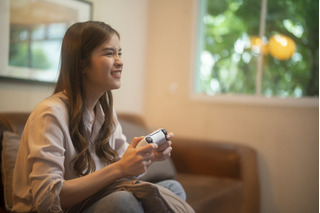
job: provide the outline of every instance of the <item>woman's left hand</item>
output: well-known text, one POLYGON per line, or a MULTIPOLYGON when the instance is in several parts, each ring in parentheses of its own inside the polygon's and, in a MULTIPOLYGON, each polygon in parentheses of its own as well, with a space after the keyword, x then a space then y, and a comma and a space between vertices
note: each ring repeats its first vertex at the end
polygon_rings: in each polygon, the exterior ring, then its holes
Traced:
POLYGON ((170 140, 168 141, 161 145, 154 151, 153 150, 154 156, 153 161, 161 161, 165 160, 171 156, 172 146, 171 148, 172 141, 171 143, 170 139, 172 139, 174 135, 171 131, 166 137, 170 140))

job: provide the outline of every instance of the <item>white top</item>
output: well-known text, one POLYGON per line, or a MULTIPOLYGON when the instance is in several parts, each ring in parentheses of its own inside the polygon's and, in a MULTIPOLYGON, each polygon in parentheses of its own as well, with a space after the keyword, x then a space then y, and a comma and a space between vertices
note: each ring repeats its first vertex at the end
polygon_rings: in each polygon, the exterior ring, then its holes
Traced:
MULTIPOLYGON (((41 102, 34 110, 28 119, 23 132, 15 167, 13 178, 13 211, 22 212, 38 211, 39 212, 63 212, 60 205, 59 195, 62 188, 63 181, 75 178, 76 174, 71 163, 76 154, 76 152, 70 137, 68 122, 69 119, 67 105, 63 102, 68 98, 62 93, 58 93, 41 102)), ((94 122, 88 110, 84 114, 83 120, 85 128, 84 136, 90 144, 90 151, 95 162, 97 171, 107 165, 99 160, 94 151, 94 141, 104 121, 105 117, 100 102, 96 106, 96 118, 94 122)), ((116 120, 116 128, 110 139, 110 146, 122 157, 128 146, 126 138, 122 133, 122 129, 114 113, 116 120)))

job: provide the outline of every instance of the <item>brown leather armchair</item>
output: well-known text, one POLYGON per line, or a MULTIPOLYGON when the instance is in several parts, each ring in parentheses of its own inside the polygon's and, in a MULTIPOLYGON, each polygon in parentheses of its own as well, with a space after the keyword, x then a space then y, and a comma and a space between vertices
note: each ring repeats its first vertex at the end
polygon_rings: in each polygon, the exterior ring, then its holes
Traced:
MULTIPOLYGON (((245 146, 227 143, 218 143, 211 141, 206 141, 195 139, 187 139, 176 137, 172 140, 173 144, 172 158, 167 161, 149 168, 145 180, 153 182, 169 178, 175 178, 182 184, 186 191, 187 195, 187 202, 194 208, 196 212, 234 213, 238 212, 245 213, 255 213, 259 212, 259 189, 257 159, 256 152, 252 148, 245 146)), ((129 142, 133 136, 145 135, 149 131, 143 119, 135 114, 118 114, 119 120, 122 125, 124 134, 127 135, 129 142)), ((29 113, 0 113, 0 140, 2 145, 3 131, 12 131, 21 134, 29 113)), ((1 183, 0 192, 0 212, 9 212, 5 209, 4 201, 3 186, 1 183)))

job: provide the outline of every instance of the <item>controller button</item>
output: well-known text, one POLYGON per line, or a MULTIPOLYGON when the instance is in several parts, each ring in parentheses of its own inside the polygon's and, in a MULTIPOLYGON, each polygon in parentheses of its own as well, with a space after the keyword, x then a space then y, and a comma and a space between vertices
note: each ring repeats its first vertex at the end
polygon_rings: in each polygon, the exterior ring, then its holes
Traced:
POLYGON ((148 136, 148 137, 145 138, 146 142, 148 143, 152 143, 153 141, 153 139, 152 138, 148 136))
POLYGON ((166 135, 167 135, 167 131, 165 129, 161 129, 162 132, 166 135))

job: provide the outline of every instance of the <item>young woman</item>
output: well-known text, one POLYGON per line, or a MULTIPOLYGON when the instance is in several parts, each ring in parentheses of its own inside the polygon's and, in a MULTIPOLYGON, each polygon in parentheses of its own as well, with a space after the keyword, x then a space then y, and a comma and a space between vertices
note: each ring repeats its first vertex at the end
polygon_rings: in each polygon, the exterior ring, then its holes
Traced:
MULTIPOLYGON (((153 161, 165 160, 169 157, 172 149, 170 141, 158 147, 155 143, 141 147, 135 148, 142 137, 134 138, 129 146, 114 111, 111 90, 120 88, 123 65, 121 58, 122 52, 119 33, 108 25, 102 22, 89 21, 82 23, 76 23, 68 29, 63 40, 61 52, 61 68, 54 94, 40 103, 31 114, 24 129, 16 162, 13 180, 13 212, 62 212, 74 207, 109 185, 122 178, 136 176, 143 174, 153 161)), ((85 212, 144 212, 141 203, 128 191, 118 191, 110 194, 94 202, 85 212)), ((167 187, 172 191, 185 199, 185 194, 179 182, 169 180, 160 184, 167 187)), ((169 137, 174 136, 170 132, 169 137)))

